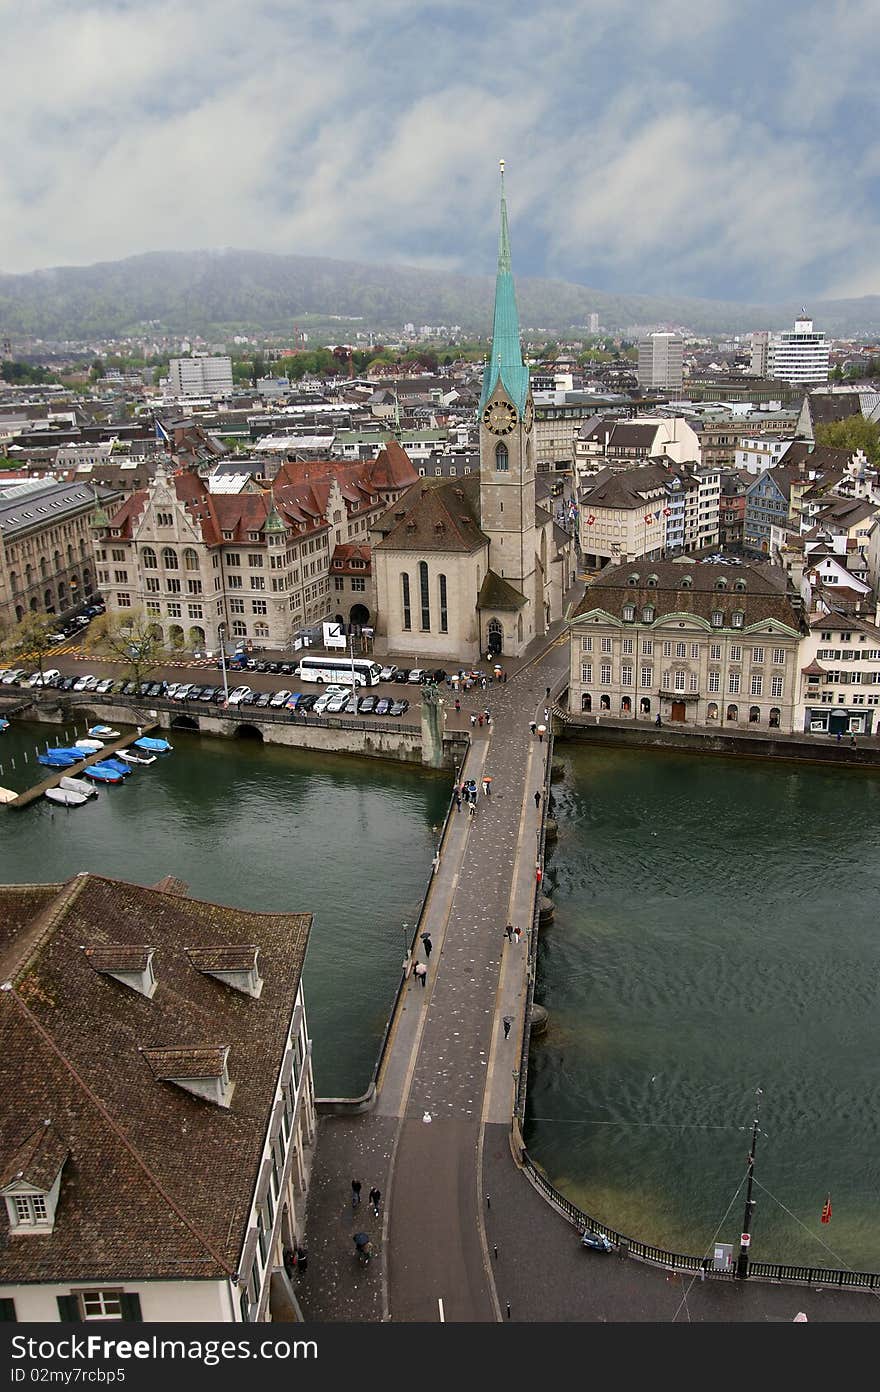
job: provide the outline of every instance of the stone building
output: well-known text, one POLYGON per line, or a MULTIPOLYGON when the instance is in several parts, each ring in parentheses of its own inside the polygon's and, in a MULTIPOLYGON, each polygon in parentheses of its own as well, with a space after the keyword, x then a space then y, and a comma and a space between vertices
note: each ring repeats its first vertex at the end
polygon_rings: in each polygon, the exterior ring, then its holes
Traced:
POLYGON ((368 542, 370 523, 418 477, 403 450, 391 441, 376 459, 353 465, 291 461, 281 467, 270 487, 232 494, 212 493, 204 480, 191 470, 160 471, 147 488, 131 496, 111 518, 104 513, 96 519, 93 533, 99 582, 111 611, 144 607, 169 648, 216 649, 222 636, 265 647, 286 648, 297 630, 338 614, 347 623, 368 624, 375 610, 368 542))
POLYGON ((377 637, 379 650, 416 657, 453 656, 472 661, 485 652, 517 656, 563 614, 563 596, 574 577, 572 540, 535 501, 534 408, 527 369, 522 357, 502 175, 501 224, 491 356, 485 370, 479 409, 480 473, 459 479, 425 478, 408 490, 374 526, 372 552, 377 594, 377 637))
POLYGON ((193 900, 175 879, 148 889, 82 872, 64 884, 0 886, 0 965, 3 1048, 0 1052, 0 1194, 4 1200, 0 1244, 0 1296, 4 1319, 22 1322, 159 1321, 250 1322, 288 1316, 296 1300, 284 1272, 284 1252, 301 1240, 315 1129, 312 1060, 300 980, 312 915, 254 913, 193 900))
MULTIPOLYGON (((100 498, 95 488, 84 484, 50 483, 35 480, 0 489, 0 623, 14 624, 31 612, 63 616, 74 613, 93 593, 96 587, 95 568, 89 528, 100 498)), ((101 489, 100 496, 105 503, 119 495, 101 489)))
POLYGON ((589 588, 570 622, 570 714, 589 717, 669 722, 677 726, 748 727, 792 732, 799 694, 799 642, 806 631, 802 599, 788 590, 785 573, 768 566, 698 562, 641 561, 605 569, 589 588))

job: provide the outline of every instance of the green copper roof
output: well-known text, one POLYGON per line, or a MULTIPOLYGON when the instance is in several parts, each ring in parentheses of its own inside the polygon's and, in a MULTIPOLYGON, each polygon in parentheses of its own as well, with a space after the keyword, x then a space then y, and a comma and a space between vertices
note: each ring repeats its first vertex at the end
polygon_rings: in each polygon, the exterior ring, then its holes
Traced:
POLYGON ((511 263, 508 222, 502 165, 501 182, 501 217, 491 356, 484 373, 480 410, 485 406, 499 380, 520 413, 524 410, 529 387, 529 372, 522 359, 519 325, 511 263))

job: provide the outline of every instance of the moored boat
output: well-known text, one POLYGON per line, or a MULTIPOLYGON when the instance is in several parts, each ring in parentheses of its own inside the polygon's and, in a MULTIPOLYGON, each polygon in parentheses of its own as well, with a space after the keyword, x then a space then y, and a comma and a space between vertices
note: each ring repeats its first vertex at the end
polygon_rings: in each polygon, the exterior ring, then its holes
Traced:
POLYGON ((58 787, 45 790, 44 796, 51 802, 69 807, 80 806, 88 800, 84 794, 58 787))
POLYGON ((0 718, 0 734, 4 731, 9 728, 10 722, 4 718, 0 718))
POLYGON ((60 779, 59 787, 66 790, 79 793, 86 797, 94 797, 98 796, 97 789, 83 779, 66 776, 60 779))
POLYGON ((95 739, 80 739, 75 742, 75 747, 87 753, 94 753, 104 748, 104 744, 101 740, 95 739))
POLYGON ((147 766, 156 762, 156 755, 151 755, 139 753, 133 753, 127 750, 121 750, 114 757, 133 765, 147 766))
POLYGON ((162 738, 157 738, 146 736, 142 736, 133 742, 134 749, 144 750, 151 753, 158 753, 171 752, 173 747, 168 741, 162 738))
POLYGON ((98 738, 103 740, 119 738, 121 732, 103 724, 96 724, 89 729, 87 733, 90 738, 98 738))
POLYGON ((0 787, 0 805, 14 801, 19 795, 12 790, 0 787))
POLYGON ((81 762, 85 756, 82 751, 58 750, 47 750, 46 752, 37 756, 37 762, 44 766, 51 768, 66 768, 81 762))
POLYGON ((129 776, 134 770, 130 765, 121 761, 116 755, 99 761, 100 765, 105 768, 114 768, 124 777, 129 776))
POLYGON ((84 770, 84 776, 89 779, 96 782, 109 783, 115 784, 123 782, 123 775, 119 772, 118 768, 112 767, 111 768, 105 767, 103 763, 99 762, 91 766, 84 770))

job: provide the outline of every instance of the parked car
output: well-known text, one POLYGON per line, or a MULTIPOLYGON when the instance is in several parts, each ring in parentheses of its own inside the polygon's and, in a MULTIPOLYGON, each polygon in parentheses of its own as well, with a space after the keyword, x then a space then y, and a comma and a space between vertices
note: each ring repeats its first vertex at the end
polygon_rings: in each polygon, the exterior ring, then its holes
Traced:
POLYGON ((409 680, 409 673, 407 669, 398 669, 396 674, 393 679, 396 684, 406 684, 409 680))
POLYGON ((293 711, 297 709, 302 697, 300 693, 291 693, 285 703, 286 709, 293 711))
POLYGON ((324 691, 318 695, 313 708, 316 715, 320 715, 325 712, 328 705, 334 694, 340 694, 324 691))
POLYGON ((246 685, 236 687, 230 694, 229 699, 229 706, 235 706, 240 705, 246 695, 250 694, 251 688, 246 685))
POLYGON ((375 713, 382 716, 388 714, 390 708, 391 702, 388 698, 380 698, 377 703, 375 713))
POLYGON ((613 1250, 613 1246, 609 1239, 604 1234, 598 1233, 593 1233, 585 1230, 582 1235, 581 1240, 581 1246, 604 1253, 611 1253, 613 1250))
POLYGON ((391 704, 389 715, 393 717, 398 717, 406 713, 409 708, 409 702, 406 700, 394 700, 391 704))
POLYGON ((24 669, 13 669, 7 671, 0 681, 5 685, 10 685, 17 684, 21 678, 27 675, 24 669))
POLYGON ((48 635, 48 641, 54 644, 59 644, 65 642, 69 636, 67 631, 60 631, 48 635))
POLYGON ((71 691, 74 687, 76 680, 76 676, 68 676, 62 678, 57 689, 65 691, 71 691))
POLYGON ((379 678, 380 682, 392 682, 396 680, 399 669, 393 665, 382 667, 379 678))
POLYGON ((46 669, 43 673, 37 672, 31 677, 28 684, 32 687, 37 687, 50 685, 52 681, 61 675, 59 669, 46 669))
POLYGON ((166 685, 164 681, 150 683, 146 694, 152 698, 162 697, 165 693, 166 685))
POLYGON ((285 706, 291 695, 290 690, 282 689, 272 694, 269 704, 272 708, 279 708, 285 706))
POLYGON ((98 682, 95 688, 95 692, 98 694, 107 694, 111 691, 113 684, 112 679, 103 679, 98 682))
POLYGON ((409 670, 407 680, 409 684, 419 684, 426 680, 428 673, 423 669, 416 669, 418 668, 409 670))
POLYGON ((281 663, 279 669, 279 673, 285 675, 293 675, 296 669, 297 664, 289 663, 281 663))
POLYGON ((257 703, 261 694, 258 690, 251 690, 249 694, 244 697, 241 703, 242 705, 253 706, 257 703))
POLYGON ((73 690, 78 691, 90 691, 97 684, 98 678, 89 674, 84 674, 75 680, 73 690))
POLYGON ((174 699, 178 701, 182 701, 186 699, 192 689, 193 683, 182 683, 177 685, 174 695, 174 699))
POLYGON ((255 707, 261 709, 269 707, 272 697, 272 692, 259 692, 254 703, 255 707))
POLYGON ((205 703, 213 702, 218 690, 215 686, 205 686, 198 700, 205 703))
POLYGON ((375 712, 376 701, 376 697, 372 695, 368 695, 361 698, 358 703, 358 714, 369 714, 375 712))
POLYGON ((349 699, 349 692, 341 692, 333 695, 327 702, 325 709, 328 714, 338 714, 342 712, 347 704, 349 699))
POLYGON ((127 696, 132 696, 136 694, 138 689, 137 683, 132 680, 127 680, 121 688, 120 694, 127 696))
POLYGON ((306 693, 301 696, 296 708, 298 712, 307 712, 313 710, 318 698, 317 694, 311 693, 306 693))
POLYGON ((192 686, 185 699, 189 701, 196 701, 200 699, 203 691, 206 689, 202 684, 192 686))
POLYGON ((358 708, 358 697, 352 693, 348 698, 344 708, 344 713, 347 715, 353 715, 357 714, 358 708))

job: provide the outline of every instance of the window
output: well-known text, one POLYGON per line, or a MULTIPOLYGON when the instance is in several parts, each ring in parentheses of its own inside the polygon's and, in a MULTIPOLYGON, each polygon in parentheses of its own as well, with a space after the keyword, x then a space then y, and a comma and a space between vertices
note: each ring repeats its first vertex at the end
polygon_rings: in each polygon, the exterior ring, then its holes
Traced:
POLYGON ((178 559, 176 553, 169 547, 165 547, 162 552, 162 562, 165 569, 178 569, 178 559))
POLYGON ((128 584, 128 575, 127 570, 121 569, 116 569, 114 572, 114 584, 128 584))
POLYGON ((757 665, 763 664, 765 657, 765 651, 763 647, 754 647, 752 650, 752 662, 757 665))
POLYGON ((740 673, 731 669, 729 672, 728 691, 731 694, 738 694, 740 691, 740 673))
POLYGON ((344 587, 344 579, 340 576, 334 576, 334 591, 343 591, 344 587))
POLYGON ((147 593, 159 593, 160 589, 160 581, 159 577, 153 577, 147 576, 145 582, 145 588, 147 593))
POLYGON ((122 1302, 122 1292, 110 1290, 87 1290, 78 1292, 78 1297, 83 1321, 96 1320, 119 1320, 123 1319, 122 1302))
POLYGON ((635 620, 635 606, 632 604, 627 604, 623 606, 622 615, 624 621, 631 622, 635 620))
POLYGON ((720 661, 722 653, 720 644, 716 643, 710 644, 709 656, 711 661, 720 661))
POLYGON ((708 689, 710 693, 718 693, 720 690, 720 672, 717 670, 710 670, 708 674, 708 689))
POLYGON ((592 652, 592 636, 585 636, 581 638, 581 648, 582 652, 592 652))
POLYGON ((773 665, 783 665, 785 661, 785 649, 777 647, 773 649, 772 658, 773 665))
POLYGON ((236 614, 244 614, 244 599, 239 597, 234 597, 229 600, 229 608, 231 613, 236 614))
POLYGON ((641 685, 643 688, 652 686, 652 668, 644 664, 641 669, 641 685))
POLYGON ((157 569, 157 555, 152 547, 147 546, 142 549, 141 554, 141 561, 144 569, 157 569))
POLYGON ((592 684, 593 677, 592 676, 593 669, 591 663, 581 663, 581 680, 583 684, 588 685, 592 684))
POLYGON ((686 644, 683 642, 677 642, 675 654, 677 658, 684 658, 686 655, 686 644))
POLYGON ((751 675, 750 688, 750 694, 754 696, 759 696, 763 695, 763 675, 760 673, 754 673, 751 675))
POLYGON ((673 687, 676 692, 684 692, 686 688, 686 673, 680 669, 673 672, 673 687))
POLYGON ((247 538, 249 542, 260 542, 260 531, 249 531, 247 534, 247 538))
POLYGON ((181 594, 181 581, 173 577, 166 579, 166 588, 168 593, 173 594, 181 594))
POLYGON ((264 556, 260 553, 249 553, 248 558, 248 563, 251 568, 262 568, 264 564, 264 556))
POLYGON ((621 668, 621 686, 631 686, 633 683, 633 669, 631 665, 623 665, 621 668))
POLYGON ((653 656, 653 640, 642 640, 641 649, 642 656, 653 656))
POLYGON ((187 580, 187 592, 192 595, 198 595, 202 593, 202 584, 201 580, 187 580))
POLYGON ((191 571, 199 569, 199 561, 197 553, 191 547, 184 550, 184 568, 191 571))
POLYGON ((688 690, 693 693, 699 692, 699 680, 697 672, 690 672, 688 678, 688 690))
POLYGON ((714 610, 711 614, 711 623, 713 627, 722 627, 724 623, 724 615, 722 611, 714 610))
POLYGON ((203 606, 200 604, 188 604, 188 615, 190 619, 203 619, 203 606))
POLYGON ((253 600, 251 603, 252 612, 256 615, 267 615, 267 601, 263 600, 253 600))
POLYGON ((630 656, 634 653, 634 640, 629 637, 622 638, 622 649, 621 647, 622 654, 630 656))
POLYGON ((643 622, 648 623, 653 623, 655 616, 655 610, 652 605, 648 605, 643 608, 642 617, 643 622))
POLYGON ((243 637, 247 635, 247 628, 245 623, 241 620, 234 620, 232 623, 232 635, 238 637, 243 637))
POLYGON ((180 603, 174 602, 169 602, 167 606, 169 617, 176 618, 181 617, 182 613, 182 607, 180 603))
POLYGON ((265 577, 261 576, 253 575, 250 580, 250 589, 260 591, 265 590, 265 577))
POLYGON ((733 644, 730 648, 729 656, 731 661, 736 662, 741 661, 742 650, 740 645, 733 644))
POLYGON ((784 684, 784 676, 777 674, 771 675, 771 698, 778 699, 783 696, 784 684))
POLYGON ((405 572, 401 574, 402 590, 403 614, 403 630, 411 630, 411 611, 410 584, 409 575, 405 572))
POLYGON ((611 654, 613 651, 613 639, 610 637, 602 637, 601 642, 601 650, 603 654, 611 654))
POLYGON ((366 582, 364 577, 351 577, 351 590, 354 592, 365 592, 366 586, 366 582))
POLYGON ((507 447, 502 442, 497 445, 495 451, 495 470, 498 472, 509 472, 509 459, 507 447))
MULTIPOLYGON (((441 633, 448 633, 447 585, 446 574, 440 574, 438 578, 439 592, 440 620, 440 629, 441 633)), ((365 588, 364 582, 361 582, 361 587, 365 588)))
POLYGON ((421 613, 420 624, 422 632, 430 630, 430 608, 429 587, 428 566, 427 562, 421 561, 418 565, 420 593, 420 609, 421 613))
POLYGON ((663 642, 663 647, 662 651, 664 657, 670 657, 672 653, 672 646, 671 641, 667 640, 663 642))
POLYGON ((225 562, 227 567, 236 568, 240 566, 240 553, 227 553, 225 557, 225 562))
POLYGON ((160 527, 169 527, 173 525, 173 515, 165 512, 157 512, 157 525, 160 527))
POLYGON ((735 628, 742 628, 744 623, 744 615, 743 611, 734 610, 732 614, 732 626, 735 628))
POLYGON ((600 681, 603 686, 611 683, 611 675, 612 669, 611 664, 602 664, 600 671, 600 681))
POLYGON ((20 1194, 13 1196, 14 1216, 14 1226, 37 1226, 49 1224, 49 1214, 44 1194, 23 1195, 20 1194))
POLYGON ((241 589, 243 586, 243 582, 242 575, 227 575, 227 588, 232 589, 241 589))
POLYGON ((130 593, 120 592, 117 595, 117 607, 122 608, 132 607, 131 597, 130 593))

